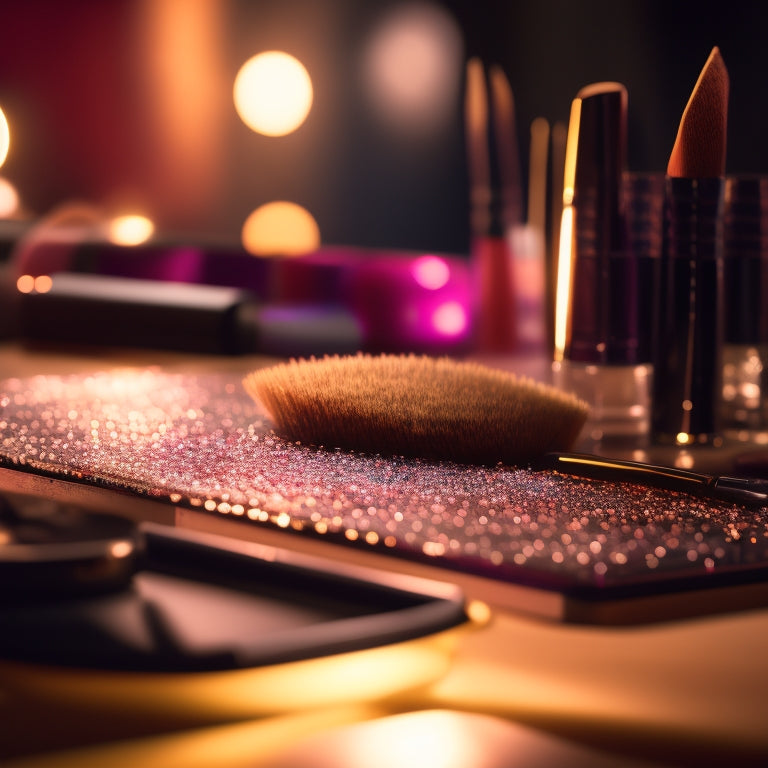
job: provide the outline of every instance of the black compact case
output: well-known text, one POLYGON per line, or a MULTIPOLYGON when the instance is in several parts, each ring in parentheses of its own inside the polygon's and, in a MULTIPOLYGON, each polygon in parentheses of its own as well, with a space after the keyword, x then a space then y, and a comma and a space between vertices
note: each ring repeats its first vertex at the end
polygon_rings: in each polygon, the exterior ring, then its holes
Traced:
POLYGON ((373 570, 339 566, 281 550, 153 524, 134 525, 127 520, 74 510, 55 510, 43 520, 18 518, 6 530, 18 529, 20 536, 0 547, 0 658, 9 661, 86 670, 175 673, 224 671, 287 663, 401 643, 460 626, 467 621, 462 594, 455 588, 408 577, 391 577, 373 570))

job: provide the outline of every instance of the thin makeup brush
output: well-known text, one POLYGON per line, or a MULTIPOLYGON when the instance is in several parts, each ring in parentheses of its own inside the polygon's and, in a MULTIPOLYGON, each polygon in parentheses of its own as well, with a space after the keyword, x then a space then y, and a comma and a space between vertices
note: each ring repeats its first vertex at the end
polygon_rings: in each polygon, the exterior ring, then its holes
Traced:
POLYGON ((483 64, 478 58, 468 60, 466 71, 465 125, 470 194, 471 257, 475 283, 475 344, 479 351, 501 353, 513 350, 517 340, 514 305, 515 294, 512 259, 507 236, 510 228, 520 223, 522 216, 522 201, 513 94, 501 69, 492 68, 490 75, 490 106, 483 64), (493 155, 489 142, 492 124, 495 150, 493 155))
POLYGON ((763 481, 712 476, 681 470, 569 452, 587 418, 586 403, 561 390, 479 364, 427 357, 358 355, 306 360, 296 360, 252 372, 243 381, 245 389, 269 414, 278 433, 288 439, 311 445, 382 454, 483 465, 505 464, 557 471, 582 477, 643 484, 754 506, 765 506, 768 501, 768 483, 763 481))
POLYGON ((654 441, 681 445, 719 442, 719 404, 722 387, 721 353, 723 334, 723 239, 722 235, 729 77, 719 49, 714 47, 700 74, 684 111, 668 163, 665 196, 665 219, 658 302, 651 427, 654 441))

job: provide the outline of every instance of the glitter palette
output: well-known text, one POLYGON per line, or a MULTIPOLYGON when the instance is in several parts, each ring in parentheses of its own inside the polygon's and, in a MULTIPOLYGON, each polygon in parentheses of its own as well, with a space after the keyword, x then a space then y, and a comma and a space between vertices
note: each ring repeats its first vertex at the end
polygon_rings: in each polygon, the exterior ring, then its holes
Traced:
POLYGON ((273 433, 269 419, 243 390, 240 377, 230 373, 193 376, 154 369, 122 371, 65 377, 51 376, 7 380, 0 385, 0 466, 166 502, 180 509, 239 522, 253 531, 282 532, 289 547, 291 537, 337 544, 347 549, 387 555, 392 561, 432 566, 448 581, 470 578, 489 587, 487 595, 474 589, 469 595, 496 600, 508 586, 511 605, 527 589, 526 610, 573 620, 625 622, 768 603, 768 529, 766 511, 634 484, 583 479, 554 472, 501 466, 483 467, 362 454, 293 443, 273 433), (672 598, 667 614, 648 599, 672 598))

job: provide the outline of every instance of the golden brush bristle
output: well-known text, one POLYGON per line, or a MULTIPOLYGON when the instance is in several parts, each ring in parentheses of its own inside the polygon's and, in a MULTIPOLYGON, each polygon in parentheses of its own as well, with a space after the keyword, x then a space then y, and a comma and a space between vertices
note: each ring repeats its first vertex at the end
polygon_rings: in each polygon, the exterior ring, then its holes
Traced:
POLYGON ((250 373, 243 382, 248 393, 264 407, 276 424, 276 431, 289 439, 313 445, 375 453, 480 464, 520 464, 550 451, 568 450, 574 443, 587 417, 588 406, 575 397, 535 381, 473 363, 417 356, 361 355, 293 361, 250 373))

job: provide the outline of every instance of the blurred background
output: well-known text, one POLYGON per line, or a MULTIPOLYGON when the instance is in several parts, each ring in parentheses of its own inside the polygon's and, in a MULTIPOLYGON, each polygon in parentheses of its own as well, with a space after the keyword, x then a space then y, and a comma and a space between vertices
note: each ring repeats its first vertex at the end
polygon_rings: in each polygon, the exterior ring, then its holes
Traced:
POLYGON ((245 221, 257 208, 273 201, 291 201, 309 213, 323 243, 466 253, 469 239, 462 106, 465 62, 470 55, 503 67, 515 95, 522 167, 526 172, 530 122, 543 116, 551 127, 567 121, 572 98, 583 84, 616 79, 629 88, 629 165, 634 170, 663 170, 688 96, 713 45, 719 45, 731 76, 728 168, 733 172, 768 171, 768 144, 764 140, 768 63, 762 58, 768 3, 739 0, 714 4, 681 0, 507 0, 397 0, 114 0, 98 3, 87 0, 4 0, 0 28, 0 104, 10 128, 10 151, 2 169, 3 216, 13 215, 12 194, 19 196, 17 210, 36 217, 67 200, 79 200, 149 217, 159 232, 239 242, 245 221), (297 82, 289 70, 280 92, 298 113, 296 129, 249 127, 233 92, 239 71, 254 55, 270 51, 284 52, 302 65, 297 82))

